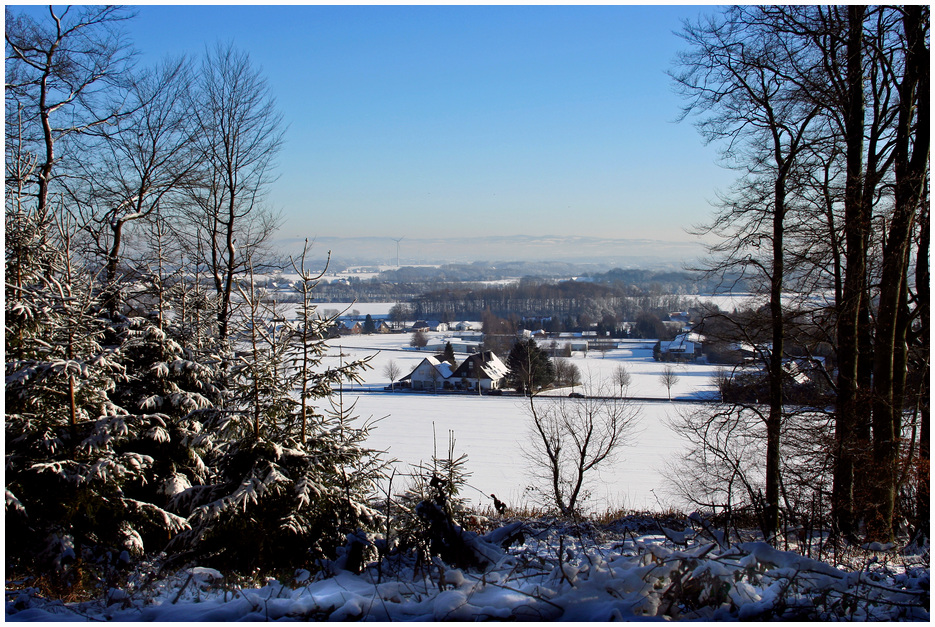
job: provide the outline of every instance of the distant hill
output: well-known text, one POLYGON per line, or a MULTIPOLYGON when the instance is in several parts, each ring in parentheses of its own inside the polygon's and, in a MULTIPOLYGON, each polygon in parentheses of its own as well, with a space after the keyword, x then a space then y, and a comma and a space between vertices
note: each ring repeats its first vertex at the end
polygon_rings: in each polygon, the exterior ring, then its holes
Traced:
MULTIPOLYGON (((592 271, 604 271, 616 268, 679 269, 686 263, 699 257, 704 253, 702 243, 694 241, 670 241, 643 239, 617 239, 571 236, 514 236, 493 235, 479 238, 404 238, 399 245, 399 265, 466 263, 482 261, 495 264, 499 262, 561 262, 567 264, 588 264, 592 271)), ((397 245, 396 240, 388 236, 355 238, 319 237, 315 239, 310 259, 323 259, 328 250, 332 252, 333 267, 370 264, 385 265, 397 265, 397 245)), ((273 244, 276 249, 286 254, 295 254, 301 250, 304 238, 283 238, 273 244)))

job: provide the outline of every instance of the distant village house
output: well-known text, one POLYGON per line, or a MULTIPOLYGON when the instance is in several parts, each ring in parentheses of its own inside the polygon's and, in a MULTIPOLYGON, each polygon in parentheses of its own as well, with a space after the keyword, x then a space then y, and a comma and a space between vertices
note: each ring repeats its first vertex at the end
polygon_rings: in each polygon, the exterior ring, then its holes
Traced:
POLYGON ((400 380, 403 385, 407 385, 414 390, 447 390, 482 391, 500 390, 504 385, 508 371, 507 366, 491 351, 470 355, 456 368, 435 356, 427 357, 420 362, 413 371, 400 380))
POLYGON ((658 358, 654 352, 654 357, 659 361, 693 361, 702 356, 702 345, 704 338, 700 335, 696 333, 681 333, 675 337, 673 341, 663 341, 658 343, 658 358))

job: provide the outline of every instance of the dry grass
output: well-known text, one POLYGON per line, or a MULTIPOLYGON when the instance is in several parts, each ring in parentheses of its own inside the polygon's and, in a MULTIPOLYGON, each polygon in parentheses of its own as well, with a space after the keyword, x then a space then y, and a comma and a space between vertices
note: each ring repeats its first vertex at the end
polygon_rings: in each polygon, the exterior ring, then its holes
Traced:
POLYGON ((588 519, 595 523, 607 525, 626 518, 640 517, 664 520, 669 520, 673 518, 686 518, 685 514, 677 509, 671 508, 661 511, 653 511, 637 510, 622 508, 610 509, 591 515, 588 519))
POLYGON ((66 603, 80 602, 95 599, 100 595, 103 583, 98 569, 89 567, 80 560, 67 567, 64 571, 56 573, 42 573, 37 575, 30 572, 7 571, 6 576, 6 591, 11 591, 32 588, 38 590, 38 595, 47 598, 60 600, 66 603))
POLYGON ((685 513, 672 508, 661 511, 650 511, 621 508, 610 508, 603 511, 572 517, 563 515, 553 509, 528 505, 516 508, 509 507, 501 516, 492 506, 487 505, 474 508, 459 517, 459 523, 467 530, 483 534, 505 524, 517 521, 525 521, 530 523, 547 522, 552 525, 577 525, 583 523, 601 527, 610 527, 622 522, 627 527, 643 529, 658 529, 659 524, 678 528, 678 521, 684 521, 687 526, 687 517, 685 513))

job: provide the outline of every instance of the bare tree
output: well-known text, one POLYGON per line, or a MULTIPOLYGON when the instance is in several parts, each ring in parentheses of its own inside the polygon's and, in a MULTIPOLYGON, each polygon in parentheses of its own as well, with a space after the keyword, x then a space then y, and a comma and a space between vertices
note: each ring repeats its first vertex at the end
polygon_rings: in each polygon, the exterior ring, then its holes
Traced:
POLYGON ((417 329, 412 335, 410 341, 410 346, 420 349, 425 347, 428 343, 428 337, 426 332, 422 329, 417 329))
POLYGON ((264 194, 273 179, 273 160, 281 148, 283 135, 281 120, 267 82, 252 65, 248 55, 229 46, 219 45, 207 52, 202 65, 199 88, 195 92, 196 104, 194 111, 201 138, 201 184, 193 190, 194 211, 189 215, 190 223, 204 256, 202 260, 210 270, 219 299, 217 316, 219 338, 227 337, 232 305, 231 297, 236 276, 243 273, 276 228, 278 218, 262 205, 264 194))
POLYGON ((868 522, 868 533, 874 539, 889 541, 895 536, 893 521, 899 484, 899 440, 902 429, 908 351, 906 340, 911 318, 908 307, 908 272, 912 234, 916 218, 922 207, 928 182, 930 141, 930 52, 927 42, 929 34, 929 8, 913 5, 903 8, 901 25, 905 41, 903 76, 892 78, 900 98, 894 152, 894 204, 883 249, 879 302, 875 319, 873 390, 873 450, 874 472, 872 507, 868 522))
POLYGON ((856 531, 859 514, 869 510, 868 531, 873 538, 886 541, 892 537, 893 504, 900 474, 894 471, 904 407, 907 369, 907 326, 920 308, 909 297, 908 267, 913 226, 924 210, 929 156, 929 64, 919 59, 928 59, 929 8, 925 7, 851 6, 773 9, 783 17, 783 26, 816 43, 824 61, 815 66, 824 70, 814 99, 821 104, 844 164, 838 166, 844 189, 841 228, 843 279, 834 310, 837 368, 836 440, 833 517, 836 528, 848 535, 856 531))
MULTIPOLYGON (((184 59, 166 62, 133 78, 129 89, 128 102, 133 112, 88 133, 87 152, 91 157, 76 161, 70 172, 77 184, 66 184, 70 196, 85 214, 82 218, 83 227, 92 238, 95 253, 105 259, 105 282, 113 289, 129 225, 148 219, 158 211, 167 216, 176 213, 182 193, 193 185, 193 174, 198 163, 192 101, 188 97, 192 84, 190 68, 184 59)), ((110 310, 116 311, 116 295, 111 294, 110 310)))
POLYGON ((686 27, 685 35, 694 49, 681 59, 684 71, 675 77, 691 98, 689 109, 706 113, 700 124, 707 138, 723 140, 728 161, 747 176, 725 201, 712 229, 725 236, 724 245, 714 249, 737 277, 751 273, 768 291, 769 336, 760 339, 771 411, 766 452, 766 500, 774 512, 779 504, 783 411, 783 360, 786 348, 820 341, 832 346, 836 367, 835 468, 832 507, 833 530, 850 535, 857 530, 858 514, 866 511, 870 538, 885 541, 892 537, 896 495, 905 472, 897 470, 905 411, 912 395, 906 384, 913 376, 909 354, 923 345, 911 328, 922 311, 908 275, 918 221, 923 220, 927 205, 930 91, 928 58, 929 9, 924 6, 850 6, 735 7, 708 21, 686 27), (834 301, 820 307, 806 306, 805 295, 834 293, 834 301), (798 306, 789 306, 788 295, 795 290, 802 297, 798 306), (816 331, 810 338, 801 332, 809 325, 816 331))
POLYGON ((667 390, 668 400, 671 400, 671 389, 679 382, 679 376, 675 368, 671 365, 667 364, 664 367, 660 375, 660 380, 667 390))
POLYGON ((627 392, 631 383, 631 376, 626 367, 621 364, 616 366, 613 372, 613 381, 616 386, 620 388, 620 397, 627 397, 627 392))
POLYGON ((50 211, 49 190, 55 176, 55 169, 62 156, 58 151, 61 140, 114 121, 127 112, 119 94, 134 57, 119 25, 132 16, 126 9, 114 6, 58 7, 49 6, 47 20, 37 21, 27 15, 16 14, 6 9, 6 110, 8 128, 12 114, 20 115, 25 131, 24 138, 36 156, 36 167, 31 173, 35 178, 36 214, 40 225, 47 225, 50 211))
POLYGON ((581 502, 587 498, 586 484, 593 471, 610 461, 634 433, 638 422, 640 408, 627 400, 605 395, 600 389, 590 388, 585 399, 572 399, 565 397, 530 396, 528 413, 532 419, 530 439, 522 452, 531 465, 533 476, 545 486, 542 490, 548 501, 556 506, 563 515, 577 515, 581 502))
POLYGON ((821 106, 804 98, 802 82, 788 79, 792 70, 811 60, 805 56, 808 48, 794 38, 787 38, 770 23, 769 14, 758 7, 732 7, 719 18, 686 25, 682 35, 692 48, 679 57, 681 72, 672 75, 689 102, 684 112, 703 114, 698 126, 708 141, 723 141, 725 160, 746 173, 733 196, 724 199, 723 208, 712 224, 699 232, 720 234, 723 241, 711 247, 713 263, 708 271, 716 275, 752 273, 768 285, 771 347, 765 364, 768 376, 770 416, 766 424, 768 434, 765 463, 767 479, 766 498, 774 529, 778 529, 783 401, 782 365, 786 315, 781 298, 787 282, 786 235, 791 193, 803 154, 807 151, 821 106))
POLYGON ((882 41, 875 41, 866 24, 876 21, 869 14, 883 15, 879 9, 858 5, 819 10, 819 24, 829 35, 820 39, 826 58, 844 57, 845 64, 824 64, 829 68, 825 80, 830 87, 825 103, 829 117, 836 128, 845 156, 844 176, 845 180, 843 230, 843 278, 840 300, 836 302, 838 375, 836 464, 834 481, 833 518, 839 530, 847 534, 855 531, 858 510, 864 509, 870 466, 865 457, 871 443, 869 398, 872 374, 870 306, 868 284, 873 205, 889 165, 892 142, 889 138, 892 94, 884 81, 877 79, 884 73, 880 71, 882 41))
MULTIPOLYGON (((667 426, 689 443, 687 449, 665 474, 682 498, 696 506, 722 515, 727 532, 732 525, 736 515, 754 513, 763 533, 768 533, 769 523, 763 491, 765 479, 763 468, 757 461, 764 456, 766 443, 763 426, 769 415, 762 405, 722 403, 712 407, 688 408, 667 420, 667 426)), ((827 428, 829 414, 802 408, 801 412, 791 412, 784 423, 783 439, 787 444, 784 462, 783 518, 788 525, 803 532, 822 517, 821 505, 831 488, 831 440, 834 436, 827 428)))
POLYGON ((582 384, 580 369, 567 358, 561 357, 557 357, 552 360, 554 366, 556 382, 562 385, 576 386, 582 384))
POLYGON ((393 391, 395 391, 395 382, 401 374, 401 370, 396 361, 392 360, 387 362, 383 370, 384 375, 390 380, 393 391))
POLYGON ((668 426, 688 443, 687 451, 665 473, 668 480, 674 485, 676 492, 693 505, 725 514, 728 526, 736 511, 751 508, 762 514, 762 497, 763 475, 757 462, 764 454, 764 442, 762 427, 765 417, 760 406, 740 407, 725 405, 715 408, 693 409, 678 412, 677 416, 670 419, 668 426))
POLYGON ((396 303, 391 308, 389 312, 389 318, 395 329, 399 329, 402 324, 408 320, 411 320, 413 313, 410 305, 406 303, 396 303))

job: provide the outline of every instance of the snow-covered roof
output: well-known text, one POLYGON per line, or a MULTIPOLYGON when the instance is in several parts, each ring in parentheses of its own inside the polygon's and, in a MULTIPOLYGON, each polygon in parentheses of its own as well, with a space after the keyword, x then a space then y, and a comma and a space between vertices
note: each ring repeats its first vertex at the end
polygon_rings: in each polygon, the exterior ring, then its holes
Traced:
POLYGON ((465 359, 454 372, 455 378, 478 378, 479 373, 482 378, 488 378, 495 381, 499 380, 506 376, 509 369, 496 354, 490 351, 485 352, 472 355, 465 359))
POLYGON ((435 368, 442 374, 443 378, 450 378, 453 372, 451 363, 446 362, 440 362, 435 368))
MULTIPOLYGON (((433 369, 438 373, 440 379, 446 379, 451 377, 453 372, 451 364, 445 361, 442 361, 433 356, 429 356, 424 358, 411 372, 400 380, 410 380, 415 374, 421 370, 425 371, 429 368, 433 369), (428 368, 422 368, 426 364, 428 368)), ((429 377, 431 371, 425 374, 429 377)))

